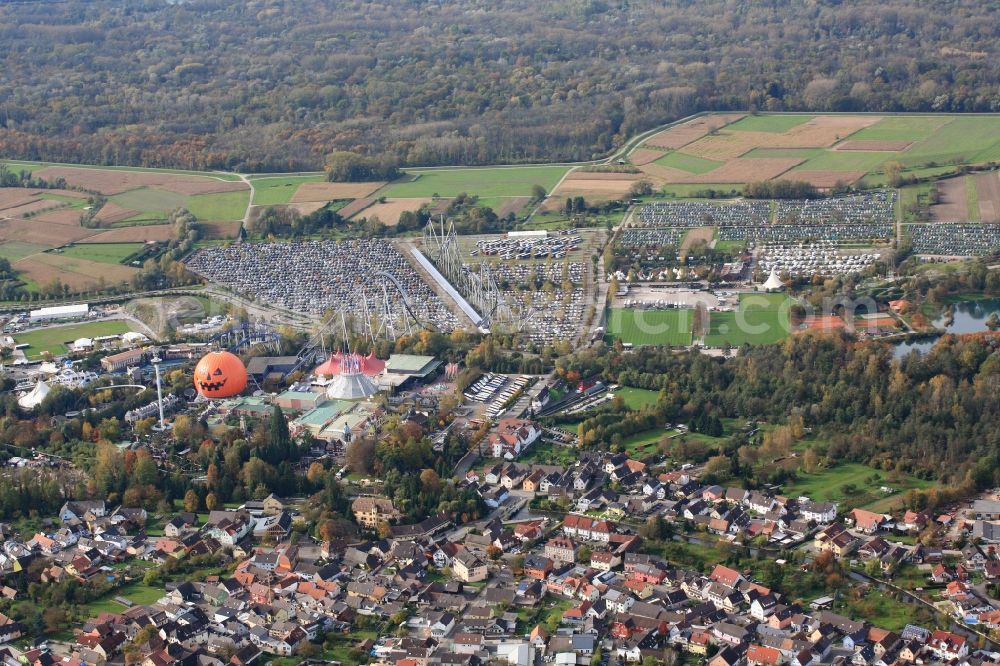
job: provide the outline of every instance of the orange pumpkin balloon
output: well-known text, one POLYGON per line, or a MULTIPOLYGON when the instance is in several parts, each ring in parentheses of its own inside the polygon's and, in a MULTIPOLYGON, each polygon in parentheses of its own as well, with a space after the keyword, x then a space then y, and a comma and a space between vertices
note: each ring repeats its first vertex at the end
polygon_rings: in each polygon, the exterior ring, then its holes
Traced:
POLYGON ((195 368, 193 377, 196 390, 202 395, 208 398, 227 398, 237 395, 245 389, 248 377, 246 369, 240 358, 229 352, 210 352, 201 359, 195 368))

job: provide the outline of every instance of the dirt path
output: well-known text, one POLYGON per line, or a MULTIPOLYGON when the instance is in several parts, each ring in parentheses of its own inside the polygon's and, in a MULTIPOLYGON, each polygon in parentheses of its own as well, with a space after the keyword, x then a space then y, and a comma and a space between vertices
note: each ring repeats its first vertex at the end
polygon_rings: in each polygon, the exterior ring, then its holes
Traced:
MULTIPOLYGON (((241 221, 241 228, 242 232, 247 232, 247 227, 253 206, 253 201, 255 194, 255 189, 252 182, 247 175, 240 173, 238 175, 241 181, 245 183, 250 188, 250 195, 244 215, 241 221)), ((238 234, 237 240, 239 240, 242 234, 238 234)))

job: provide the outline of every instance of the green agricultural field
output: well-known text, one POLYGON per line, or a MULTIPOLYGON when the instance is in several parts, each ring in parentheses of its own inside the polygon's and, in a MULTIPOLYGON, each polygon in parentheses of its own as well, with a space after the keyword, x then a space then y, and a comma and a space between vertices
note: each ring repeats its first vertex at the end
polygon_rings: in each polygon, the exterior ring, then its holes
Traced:
POLYGON ((941 164, 950 162, 975 163, 1000 159, 1000 118, 985 116, 956 117, 926 138, 916 143, 900 155, 899 159, 904 165, 909 166, 934 162, 941 164))
POLYGON ((656 160, 656 164, 677 169, 694 174, 701 174, 709 172, 723 165, 723 162, 708 159, 673 151, 656 160))
POLYGON ((907 490, 915 488, 926 488, 934 484, 908 475, 895 475, 858 463, 845 463, 811 474, 799 471, 797 480, 783 487, 784 494, 791 496, 805 495, 817 501, 833 501, 846 508, 862 507, 876 511, 887 511, 902 498, 902 494, 907 490), (880 491, 882 485, 895 489, 895 492, 887 494, 880 491))
POLYGON ((14 262, 25 257, 41 252, 49 248, 50 246, 41 245, 18 241, 6 241, 0 244, 0 258, 8 259, 10 262, 14 262))
MULTIPOLYGON (((661 190, 664 196, 675 198, 697 198, 707 191, 721 192, 736 197, 741 195, 744 185, 740 184, 668 184, 663 186, 661 190)), ((651 202, 657 199, 650 199, 651 202)))
POLYGON ((134 190, 111 196, 110 200, 124 207, 141 212, 135 219, 164 219, 169 211, 186 206, 188 199, 185 195, 165 190, 150 188, 139 188, 134 190))
POLYGON ((615 396, 621 396, 629 409, 638 410, 646 406, 655 404, 659 398, 659 391, 630 387, 622 387, 615 391, 615 396))
POLYGON ((56 201, 68 204, 72 208, 82 208, 87 206, 88 202, 86 198, 82 198, 69 196, 43 191, 40 194, 40 198, 51 201, 56 201))
POLYGON ((935 116, 892 116, 886 117, 874 124, 851 135, 851 140, 916 141, 928 137, 941 127, 951 121, 954 116, 935 116))
POLYGON ((550 192, 569 169, 564 166, 526 166, 522 167, 507 167, 444 169, 407 172, 416 178, 411 181, 397 181, 389 184, 377 192, 378 196, 394 198, 409 198, 430 197, 436 194, 443 197, 455 196, 461 193, 486 197, 530 196, 533 185, 538 184, 550 192))
POLYGON ((249 190, 205 194, 189 196, 155 188, 140 188, 109 197, 110 200, 123 206, 141 212, 127 221, 132 222, 165 219, 170 212, 178 208, 186 208, 201 221, 215 221, 238 220, 243 218, 249 198, 249 190))
POLYGON ((727 130, 740 131, 748 131, 782 133, 807 122, 815 117, 814 115, 750 115, 726 127, 727 130))
POLYGON ((798 171, 871 171, 876 169, 880 170, 886 161, 895 160, 899 153, 891 152, 822 150, 819 154, 794 168, 791 173, 798 171))
POLYGON ((205 221, 218 221, 239 220, 243 219, 249 200, 249 190, 198 195, 190 197, 185 206, 197 219, 205 221))
POLYGON ((969 221, 980 222, 980 212, 978 194, 978 190, 976 180, 973 176, 967 175, 964 179, 965 190, 966 194, 967 212, 969 221))
POLYGON ((58 254, 65 257, 82 259, 111 264, 121 264, 128 257, 142 249, 144 244, 140 242, 133 243, 81 244, 63 248, 58 254))
POLYGON ((315 176, 271 177, 255 178, 251 180, 255 191, 253 201, 253 205, 269 205, 288 204, 300 184, 311 182, 322 182, 326 179, 321 175, 315 176))
POLYGON ((25 352, 31 358, 36 358, 47 352, 57 356, 69 352, 65 342, 71 342, 82 337, 96 337, 110 335, 118 335, 134 330, 130 323, 122 320, 108 320, 61 326, 50 327, 14 335, 17 344, 27 344, 31 346, 25 352))
POLYGON ((789 335, 791 329, 788 314, 792 299, 783 294, 772 294, 755 293, 741 295, 738 310, 734 312, 710 312, 710 331, 705 337, 705 345, 711 347, 721 347, 727 343, 734 348, 745 344, 770 344, 780 341, 789 335))
POLYGON ((625 342, 635 345, 655 345, 686 346, 692 343, 693 309, 644 310, 615 308, 610 312, 608 334, 625 342))

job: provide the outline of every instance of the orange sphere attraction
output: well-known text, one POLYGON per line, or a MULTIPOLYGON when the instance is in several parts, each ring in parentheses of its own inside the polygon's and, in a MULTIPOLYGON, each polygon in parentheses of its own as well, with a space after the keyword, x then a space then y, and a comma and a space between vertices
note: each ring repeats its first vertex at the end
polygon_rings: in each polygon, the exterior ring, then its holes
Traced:
POLYGON ((201 359, 195 368, 193 377, 196 390, 203 396, 207 398, 226 398, 234 396, 243 391, 247 384, 248 376, 245 366, 237 356, 229 352, 210 352, 201 359))

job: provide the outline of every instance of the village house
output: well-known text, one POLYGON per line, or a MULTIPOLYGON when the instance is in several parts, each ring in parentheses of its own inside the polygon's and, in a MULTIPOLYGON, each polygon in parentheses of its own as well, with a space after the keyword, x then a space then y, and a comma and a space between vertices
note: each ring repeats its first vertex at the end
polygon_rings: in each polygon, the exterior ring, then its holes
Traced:
POLYGON ((369 529, 374 529, 381 523, 388 523, 398 519, 400 515, 389 498, 377 497, 357 497, 352 504, 352 512, 359 525, 369 529))
POLYGON ((527 420, 511 418, 500 419, 495 429, 488 434, 487 444, 492 452, 493 457, 511 460, 516 459, 520 454, 540 437, 542 431, 532 422, 527 420))
POLYGON ((457 553, 452 562, 452 571, 457 579, 469 583, 482 581, 486 579, 488 575, 488 571, 486 563, 474 554, 467 550, 457 553))

